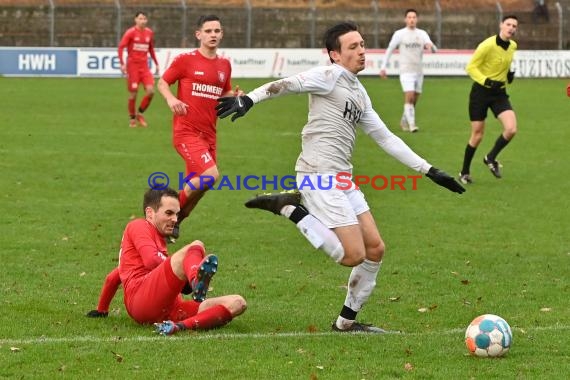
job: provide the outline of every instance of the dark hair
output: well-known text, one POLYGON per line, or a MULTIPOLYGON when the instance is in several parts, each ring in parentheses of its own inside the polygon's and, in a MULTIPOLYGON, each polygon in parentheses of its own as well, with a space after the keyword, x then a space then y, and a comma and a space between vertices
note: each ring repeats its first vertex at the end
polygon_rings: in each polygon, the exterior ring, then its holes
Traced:
POLYGON ((324 42, 327 52, 332 63, 334 63, 333 59, 330 56, 330 52, 335 51, 340 52, 340 42, 339 38, 343 35, 352 31, 358 31, 358 27, 357 24, 351 21, 345 21, 347 22, 342 22, 331 27, 325 32, 324 37, 324 42))
POLYGON ((517 16, 513 15, 507 15, 502 18, 502 22, 503 22, 508 19, 514 19, 518 21, 518 20, 517 16))
POLYGON ((417 15, 418 15, 418 11, 417 13, 416 9, 412 8, 409 8, 406 10, 404 15, 407 16, 408 13, 413 12, 417 15))
POLYGON ((178 193, 174 190, 168 187, 164 189, 155 189, 151 188, 145 192, 143 202, 143 215, 147 207, 151 207, 155 212, 161 206, 162 197, 172 197, 178 200, 178 193))
POLYGON ((211 21, 217 21, 221 23, 221 22, 220 18, 216 15, 212 14, 208 14, 210 15, 204 15, 199 17, 197 24, 197 27, 200 28, 204 25, 204 23, 211 21))
POLYGON ((140 15, 144 15, 142 16, 148 17, 146 13, 142 11, 139 11, 135 13, 135 18, 139 16, 140 15))

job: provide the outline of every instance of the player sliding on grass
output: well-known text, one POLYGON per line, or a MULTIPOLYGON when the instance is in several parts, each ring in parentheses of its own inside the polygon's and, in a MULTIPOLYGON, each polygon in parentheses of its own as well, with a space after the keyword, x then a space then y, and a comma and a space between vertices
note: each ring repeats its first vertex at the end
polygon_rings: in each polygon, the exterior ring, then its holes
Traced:
POLYGON ((143 128, 148 126, 143 114, 150 104, 154 94, 154 78, 148 67, 148 56, 149 54, 156 66, 155 72, 158 76, 159 70, 159 66, 154 49, 154 33, 150 28, 146 27, 147 23, 147 15, 143 12, 137 12, 134 19, 135 25, 127 30, 122 37, 118 47, 118 55, 120 62, 122 74, 126 74, 129 94, 128 103, 128 110, 130 118, 129 127, 136 127, 138 122, 143 128), (139 83, 143 83, 145 87, 145 95, 141 102, 137 113, 136 110, 136 101, 139 83), (128 53, 126 65, 123 56, 125 47, 128 53))
POLYGON ((300 193, 285 193, 274 195, 261 195, 247 202, 246 207, 264 209, 284 216, 292 221, 315 248, 321 249, 337 263, 353 268, 348 283, 348 291, 341 313, 331 327, 335 331, 383 333, 383 329, 356 321, 356 316, 372 293, 385 251, 384 243, 362 192, 353 186, 348 190, 345 181, 341 191, 337 186, 337 173, 352 172, 351 158, 356 137, 356 127, 360 126, 382 149, 409 167, 427 175, 430 179, 454 192, 461 193, 466 190, 450 176, 434 167, 416 154, 399 138, 390 131, 374 110, 367 92, 357 78, 357 74, 365 68, 365 52, 364 41, 355 23, 345 22, 332 27, 325 33, 325 43, 332 65, 315 68, 291 77, 268 83, 243 96, 235 98, 229 97, 219 99, 218 114, 222 118, 232 115, 232 121, 244 115, 256 103, 290 93, 309 93, 309 110, 308 121, 302 132, 302 151, 296 163, 297 179, 298 184, 304 178, 310 178, 312 183, 322 183, 322 187, 332 190, 314 190, 302 189, 300 193), (334 182, 330 188, 326 181, 334 182))
POLYGON ((108 307, 120 283, 124 285, 124 303, 128 313, 135 321, 141 324, 154 323, 156 331, 163 335, 170 335, 182 330, 202 330, 223 326, 246 310, 246 301, 239 295, 229 295, 211 298, 205 298, 211 278, 217 272, 218 258, 214 255, 206 255, 203 243, 197 240, 184 247, 172 255, 168 256, 165 238, 171 234, 180 209, 177 192, 171 189, 159 190, 150 189, 145 193, 143 205, 145 217, 131 221, 126 227, 122 240, 118 267, 107 276, 99 301, 98 309, 88 312, 87 317, 107 317, 108 307), (192 300, 184 300, 180 294, 192 292, 192 300))

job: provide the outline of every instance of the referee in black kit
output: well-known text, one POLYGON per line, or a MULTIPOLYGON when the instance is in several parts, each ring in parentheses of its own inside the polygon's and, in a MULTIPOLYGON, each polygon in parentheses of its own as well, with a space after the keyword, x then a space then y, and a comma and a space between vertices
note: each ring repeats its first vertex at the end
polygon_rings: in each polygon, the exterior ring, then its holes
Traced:
POLYGON ((515 35, 518 25, 518 18, 512 14, 502 18, 499 34, 491 36, 479 44, 466 68, 467 73, 474 80, 469 99, 469 113, 471 124, 471 135, 465 150, 463 166, 459 176, 460 183, 469 184, 473 182, 470 172, 471 163, 476 150, 484 135, 485 121, 489 107, 504 128, 491 150, 483 159, 484 164, 488 166, 492 174, 497 178, 501 178, 500 164, 496 159, 497 155, 504 149, 517 132, 517 124, 516 117, 506 93, 506 82, 511 83, 514 78, 514 71, 509 71, 517 46, 516 42, 510 39, 515 35))

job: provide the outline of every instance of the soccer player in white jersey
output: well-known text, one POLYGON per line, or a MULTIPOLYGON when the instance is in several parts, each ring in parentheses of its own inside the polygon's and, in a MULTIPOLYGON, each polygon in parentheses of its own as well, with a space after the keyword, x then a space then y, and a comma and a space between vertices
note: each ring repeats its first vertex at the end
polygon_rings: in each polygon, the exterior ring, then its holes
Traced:
POLYGON ((339 316, 332 326, 333 331, 384 333, 383 329, 356 321, 356 316, 373 292, 384 254, 385 246, 363 194, 351 180, 352 165, 351 159, 356 137, 356 128, 360 127, 385 151, 408 167, 425 174, 436 183, 458 193, 466 190, 450 176, 434 167, 415 153, 398 137, 389 130, 372 107, 371 101, 365 89, 357 78, 357 74, 365 68, 365 50, 364 41, 355 23, 344 22, 331 27, 325 34, 325 43, 332 65, 317 67, 293 76, 265 84, 243 96, 219 98, 218 115, 222 118, 232 115, 232 121, 242 116, 256 103, 288 94, 309 93, 309 110, 308 121, 302 132, 302 151, 296 163, 297 183, 300 193, 287 193, 259 195, 246 203, 246 207, 264 209, 290 219, 315 248, 320 249, 337 263, 353 268, 348 281, 348 290, 344 304, 339 316), (309 186, 300 186, 307 181, 322 185, 313 189, 309 186))
POLYGON ((381 78, 386 78, 386 68, 394 49, 399 48, 399 64, 400 80, 404 95, 404 109, 401 120, 400 125, 404 131, 417 132, 419 128, 416 123, 415 116, 415 108, 423 87, 423 71, 422 67, 423 53, 426 49, 435 52, 437 50, 426 31, 416 27, 418 19, 416 9, 407 9, 405 13, 405 21, 406 27, 398 30, 394 33, 390 41, 381 67, 380 74, 381 78))

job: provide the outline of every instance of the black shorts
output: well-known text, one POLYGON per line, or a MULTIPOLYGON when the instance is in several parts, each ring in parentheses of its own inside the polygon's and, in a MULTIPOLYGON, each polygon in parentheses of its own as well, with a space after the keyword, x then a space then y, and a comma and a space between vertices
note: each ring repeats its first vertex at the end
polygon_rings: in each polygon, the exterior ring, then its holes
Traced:
POLYGON ((482 121, 486 119, 487 115, 487 109, 491 109, 495 117, 504 111, 508 110, 512 110, 512 107, 505 89, 501 89, 497 90, 484 87, 477 83, 474 83, 471 90, 469 98, 469 115, 471 121, 482 121))

